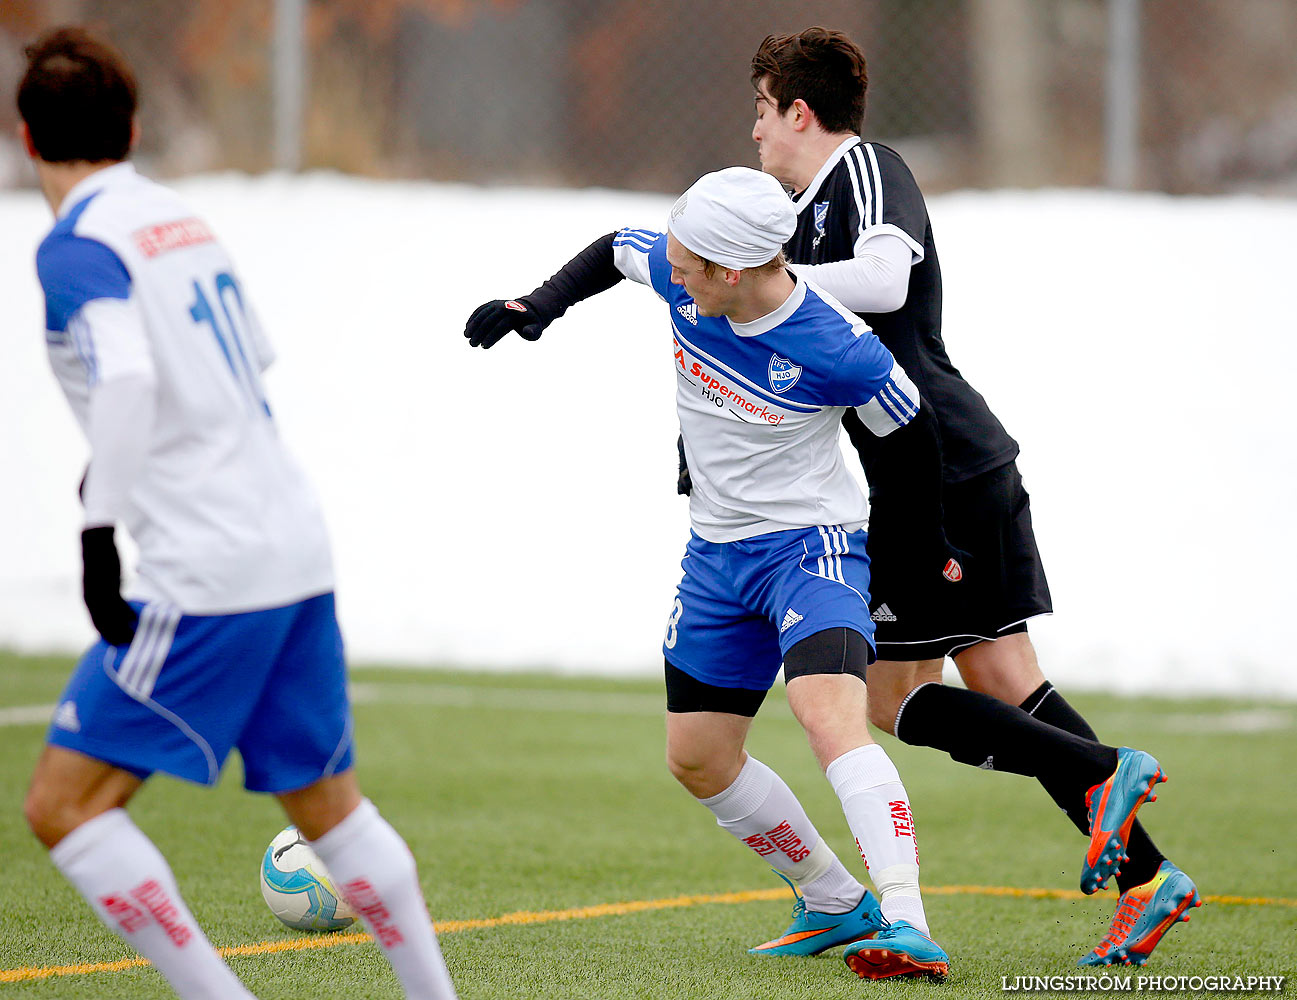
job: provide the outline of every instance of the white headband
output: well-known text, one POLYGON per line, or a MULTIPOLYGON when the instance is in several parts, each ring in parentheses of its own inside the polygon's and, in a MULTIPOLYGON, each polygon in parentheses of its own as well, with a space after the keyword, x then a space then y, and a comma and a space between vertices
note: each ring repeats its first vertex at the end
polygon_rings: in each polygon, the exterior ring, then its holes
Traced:
POLYGON ((668 227, 677 240, 695 255, 725 267, 739 269, 760 266, 773 260, 796 230, 797 216, 791 199, 773 176, 751 168, 735 166, 704 175, 683 194, 672 209, 668 227))

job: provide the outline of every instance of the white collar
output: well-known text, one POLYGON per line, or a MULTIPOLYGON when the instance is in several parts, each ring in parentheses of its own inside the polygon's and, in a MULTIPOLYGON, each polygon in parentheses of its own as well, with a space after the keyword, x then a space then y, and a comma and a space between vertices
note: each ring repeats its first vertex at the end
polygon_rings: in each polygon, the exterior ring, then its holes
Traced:
POLYGON ((133 164, 128 161, 123 161, 107 167, 97 170, 81 180, 69 191, 59 206, 56 216, 61 218, 73 207, 88 197, 120 179, 134 176, 136 172, 133 164))
POLYGON ((735 334, 741 337, 753 337, 770 331, 785 321, 801 306, 806 294, 806 285, 804 281, 789 271, 795 282, 794 289, 780 306, 765 315, 747 323, 738 323, 729 319, 731 328, 735 334))
POLYGON ((845 139, 825 161, 822 165, 812 181, 794 200, 795 209, 799 214, 810 202, 819 189, 827 176, 831 172, 850 149, 864 141, 859 136, 853 135, 845 139))

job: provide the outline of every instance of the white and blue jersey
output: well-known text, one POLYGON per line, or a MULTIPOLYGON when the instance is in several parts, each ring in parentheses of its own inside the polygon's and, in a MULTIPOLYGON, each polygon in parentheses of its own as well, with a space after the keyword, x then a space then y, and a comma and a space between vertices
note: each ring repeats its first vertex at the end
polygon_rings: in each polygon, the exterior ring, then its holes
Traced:
MULTIPOLYGON (((278 437, 260 376, 274 357, 228 255, 206 225, 176 193, 138 175, 127 162, 92 173, 69 193, 37 254, 37 269, 46 300, 46 339, 52 368, 79 424, 90 437, 95 391, 117 380, 132 379, 152 390, 153 423, 142 446, 142 462, 123 489, 124 497, 100 521, 121 520, 139 547, 138 579, 130 596, 167 602, 190 614, 222 614, 283 606, 333 589, 330 550, 322 514, 312 490, 278 437)), ((102 507, 95 461, 108 468, 110 456, 92 454, 87 486, 87 510, 102 507)))
POLYGON ((46 341, 54 373, 92 447, 84 494, 87 525, 123 523, 139 547, 138 579, 131 592, 140 623, 129 647, 99 641, 83 656, 58 705, 47 740, 145 777, 158 770, 203 783, 214 783, 232 747, 242 752, 247 787, 268 792, 289 791, 350 768, 353 759, 343 646, 334 608, 331 557, 324 521, 314 493, 278 437, 260 377, 273 356, 228 255, 205 224, 177 195, 121 163, 92 173, 67 195, 36 258, 46 302, 46 341))
POLYGON ((651 286, 670 308, 679 418, 692 484, 690 511, 693 530, 704 540, 723 543, 793 528, 838 525, 850 533, 867 522, 867 499, 846 467, 838 444, 844 408, 855 407, 869 429, 881 437, 910 421, 918 412, 919 396, 909 378, 864 322, 827 294, 798 278, 791 296, 773 313, 745 325, 723 317, 702 317, 684 287, 671 284, 665 233, 625 228, 614 237, 614 260, 624 276, 651 286))

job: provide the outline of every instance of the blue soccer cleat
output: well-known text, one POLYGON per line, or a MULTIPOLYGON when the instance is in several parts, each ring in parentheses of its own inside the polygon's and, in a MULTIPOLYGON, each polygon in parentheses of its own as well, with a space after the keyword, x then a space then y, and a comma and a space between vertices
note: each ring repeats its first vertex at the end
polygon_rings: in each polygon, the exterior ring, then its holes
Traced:
POLYGON ((1131 828, 1138 810, 1145 801, 1156 801, 1151 789, 1157 784, 1167 780, 1157 760, 1145 752, 1123 747, 1119 749, 1117 767, 1106 781, 1091 788, 1086 795, 1091 835, 1080 881, 1080 889, 1089 895, 1102 888, 1128 857, 1126 853, 1131 828))
POLYGON ((901 976, 930 977, 941 981, 949 974, 949 956, 928 936, 906 921, 900 920, 889 924, 871 938, 857 941, 846 948, 843 957, 848 967, 859 977, 865 979, 879 979, 901 976))
POLYGON ((830 913, 808 910, 804 900, 794 887, 795 900, 791 924, 779 937, 750 949, 748 954, 774 956, 807 956, 816 955, 830 948, 857 940, 885 928, 886 920, 882 917, 877 898, 867 889, 859 904, 852 910, 842 913, 830 913))
POLYGON ((1143 966, 1161 938, 1176 922, 1190 920, 1187 910, 1203 904, 1193 880, 1168 860, 1164 860, 1153 879, 1122 894, 1107 934, 1097 947, 1079 961, 1078 965, 1099 966, 1123 964, 1143 966))

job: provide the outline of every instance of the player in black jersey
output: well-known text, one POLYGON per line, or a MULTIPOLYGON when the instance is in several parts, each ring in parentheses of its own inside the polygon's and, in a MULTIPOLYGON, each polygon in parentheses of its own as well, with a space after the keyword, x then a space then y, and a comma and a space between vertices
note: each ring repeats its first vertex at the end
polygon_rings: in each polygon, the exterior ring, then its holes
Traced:
POLYGON ((1197 894, 1190 878, 1163 857, 1133 815, 1151 789, 1147 775, 1134 776, 1133 753, 1119 750, 1113 778, 1093 788, 1081 787, 1065 763, 1065 745, 1076 736, 1098 743, 1094 731, 1043 676, 1027 632, 1027 619, 1052 611, 1049 590, 1031 527, 1029 500, 1015 463, 1019 446, 950 361, 942 338, 940 267, 924 199, 907 165, 894 149, 861 139, 867 84, 865 57, 858 46, 842 33, 816 27, 764 40, 751 62, 757 115, 753 133, 763 168, 792 190, 799 223, 784 252, 798 274, 819 285, 865 319, 913 379, 938 418, 943 454, 945 524, 950 543, 969 553, 967 587, 949 588, 911 570, 906 552, 893 545, 909 512, 877 465, 873 442, 849 410, 844 423, 869 479, 871 510, 868 550, 873 568, 871 604, 880 660, 868 670, 870 714, 873 722, 908 743, 942 749, 963 764, 1034 775, 1091 843, 1080 881, 1090 893, 1115 869, 1122 898, 1108 936, 1081 961, 1085 964, 1141 963, 1197 894), (941 684, 944 657, 952 656, 968 691, 941 684), (954 599, 972 590, 976 600, 954 599))

